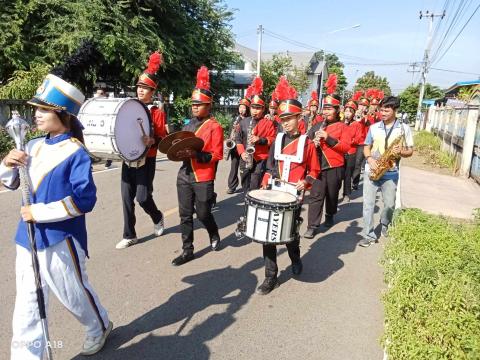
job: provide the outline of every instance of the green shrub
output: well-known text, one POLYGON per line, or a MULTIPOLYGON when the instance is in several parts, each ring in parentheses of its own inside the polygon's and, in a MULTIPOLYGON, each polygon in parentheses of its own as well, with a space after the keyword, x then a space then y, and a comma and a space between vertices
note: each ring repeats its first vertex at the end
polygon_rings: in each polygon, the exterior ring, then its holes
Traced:
POLYGON ((425 131, 420 131, 414 135, 414 139, 415 149, 429 164, 443 168, 449 168, 453 170, 455 168, 456 162, 455 157, 449 153, 445 151, 441 150, 441 139, 433 134, 429 132, 425 131))
MULTIPOLYGON (((15 147, 15 143, 6 130, 2 127, 0 127, 0 159, 4 159, 3 158, 9 151, 15 147)), ((41 131, 33 129, 33 130, 28 131, 26 135, 26 142, 33 138, 44 135, 41 131)))
POLYGON ((383 341, 390 359, 480 359, 480 223, 456 224, 446 218, 427 214, 417 209, 409 209, 399 214, 389 232, 391 238, 386 247, 383 262, 385 269, 385 278, 388 288, 384 296, 386 327, 383 341))

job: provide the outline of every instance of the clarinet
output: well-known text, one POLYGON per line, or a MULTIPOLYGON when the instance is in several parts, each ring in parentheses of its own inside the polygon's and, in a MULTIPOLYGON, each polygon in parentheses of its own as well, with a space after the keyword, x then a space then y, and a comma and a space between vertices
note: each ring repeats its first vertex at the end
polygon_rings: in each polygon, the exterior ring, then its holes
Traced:
POLYGON ((250 138, 253 132, 253 127, 254 120, 252 116, 247 131, 247 145, 245 150, 248 156, 246 162, 246 169, 252 169, 253 167, 253 159, 254 161, 253 155, 255 152, 255 148, 254 144, 250 142, 250 138))

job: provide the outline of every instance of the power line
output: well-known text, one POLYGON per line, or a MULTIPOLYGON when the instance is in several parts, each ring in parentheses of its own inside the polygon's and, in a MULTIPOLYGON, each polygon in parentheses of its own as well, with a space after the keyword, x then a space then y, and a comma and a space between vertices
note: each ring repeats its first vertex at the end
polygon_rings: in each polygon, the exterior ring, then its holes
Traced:
POLYGON ((480 4, 479 4, 474 11, 467 21, 461 29, 457 35, 440 57, 434 62, 437 63, 445 56, 445 55, 461 34, 470 21, 473 17, 480 7, 480 4))
POLYGON ((447 69, 444 69, 431 67, 430 69, 433 70, 448 72, 453 73, 458 73, 462 74, 475 75, 480 76, 480 73, 475 73, 459 71, 447 69))
POLYGON ((369 58, 365 58, 352 55, 346 54, 325 49, 298 41, 277 33, 275 33, 265 28, 264 27, 265 34, 269 36, 291 44, 299 47, 314 51, 322 50, 328 53, 334 54, 344 58, 349 58, 353 60, 360 61, 379 61, 388 63, 391 61, 386 60, 382 60, 369 58))

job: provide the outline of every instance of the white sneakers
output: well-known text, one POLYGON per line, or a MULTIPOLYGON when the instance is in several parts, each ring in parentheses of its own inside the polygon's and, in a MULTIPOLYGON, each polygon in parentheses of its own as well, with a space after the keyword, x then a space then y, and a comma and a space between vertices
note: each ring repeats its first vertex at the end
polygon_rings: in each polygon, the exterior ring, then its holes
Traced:
POLYGON ((124 249, 129 247, 137 243, 138 241, 138 239, 137 238, 133 238, 131 239, 123 239, 119 242, 116 245, 116 249, 124 249))
POLYGON ((154 224, 154 235, 159 236, 161 236, 163 234, 164 230, 164 222, 163 218, 156 224, 154 224))
MULTIPOLYGON (((133 239, 123 239, 119 242, 116 245, 116 249, 124 249, 129 247, 137 243, 139 239, 135 238, 131 238, 133 239)), ((163 234, 164 230, 164 220, 162 219, 156 224, 154 224, 154 235, 156 236, 160 236, 163 234)))
POLYGON ((82 350, 80 353, 80 355, 86 356, 95 354, 101 350, 104 347, 106 339, 112 330, 113 326, 113 324, 110 320, 108 326, 103 334, 99 336, 95 337, 93 337, 87 336, 83 345, 82 350))

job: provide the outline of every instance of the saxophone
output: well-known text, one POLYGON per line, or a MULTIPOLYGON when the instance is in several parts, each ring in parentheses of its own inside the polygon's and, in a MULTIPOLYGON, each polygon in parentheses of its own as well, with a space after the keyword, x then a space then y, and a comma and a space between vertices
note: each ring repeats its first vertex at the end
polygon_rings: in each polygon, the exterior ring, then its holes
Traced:
POLYGON ((313 125, 313 121, 316 116, 316 114, 314 113, 312 114, 308 117, 308 118, 306 126, 306 132, 308 132, 312 126, 313 125))
POLYGON ((236 146, 236 144, 234 140, 236 136, 237 130, 236 132, 236 128, 239 123, 242 117, 238 116, 232 124, 232 129, 231 127, 230 135, 228 139, 224 140, 223 153, 223 160, 227 160, 231 150, 236 146))
POLYGON ((370 169, 369 177, 372 181, 376 181, 380 179, 386 172, 394 166, 396 160, 401 158, 393 153, 393 148, 397 145, 402 144, 405 138, 403 133, 398 137, 388 146, 386 150, 377 161, 377 166, 375 170, 370 169))
POLYGON ((247 131, 247 145, 245 150, 248 156, 247 158, 246 165, 246 169, 252 169, 253 167, 253 155, 255 152, 255 148, 254 144, 250 142, 250 138, 253 132, 253 128, 254 118, 252 117, 249 124, 247 131))

